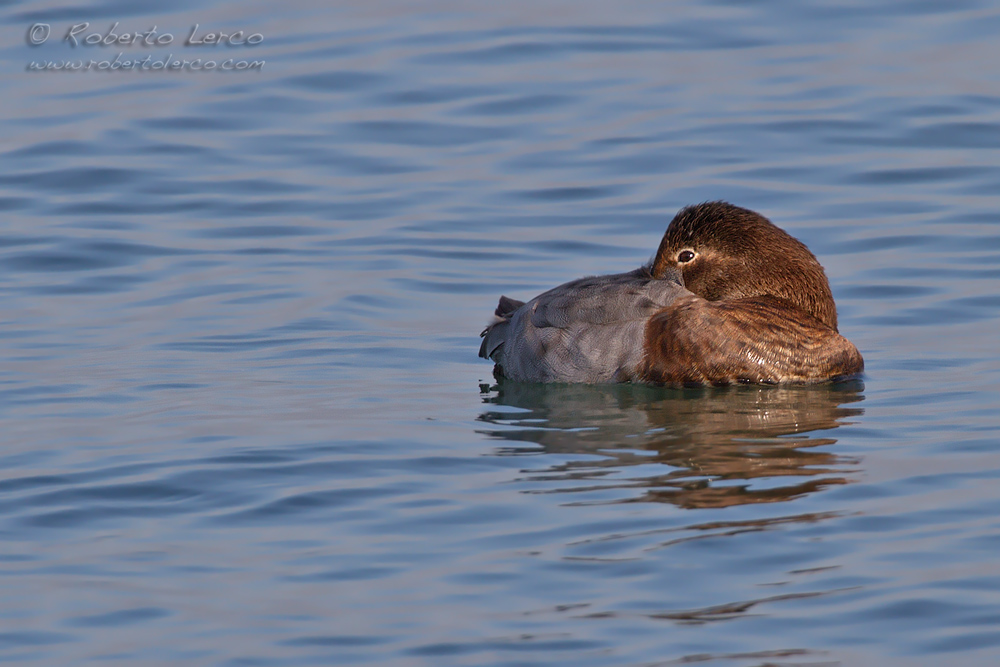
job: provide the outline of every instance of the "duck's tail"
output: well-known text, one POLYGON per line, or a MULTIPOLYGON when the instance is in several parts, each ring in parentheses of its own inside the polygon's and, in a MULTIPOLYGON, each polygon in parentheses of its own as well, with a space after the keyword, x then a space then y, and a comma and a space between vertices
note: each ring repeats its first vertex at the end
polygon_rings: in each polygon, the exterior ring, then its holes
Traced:
POLYGON ((483 339, 479 352, 480 357, 489 359, 503 344, 506 339, 510 316, 525 303, 502 295, 494 314, 496 318, 480 334, 483 339))

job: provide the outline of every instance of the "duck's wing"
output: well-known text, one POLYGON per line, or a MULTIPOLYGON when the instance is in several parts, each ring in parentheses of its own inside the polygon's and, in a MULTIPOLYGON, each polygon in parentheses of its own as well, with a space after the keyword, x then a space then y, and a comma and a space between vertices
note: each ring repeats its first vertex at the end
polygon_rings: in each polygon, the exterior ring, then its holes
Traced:
POLYGON ((713 302, 691 295, 680 298, 651 318, 645 332, 645 358, 642 375, 646 381, 670 384, 699 384, 818 382, 861 373, 865 367, 862 357, 854 345, 829 327, 783 299, 769 295, 725 301, 713 302))
POLYGON ((680 295, 689 293, 681 286, 679 275, 666 279, 654 279, 640 269, 631 273, 585 278, 567 283, 542 294, 509 313, 502 300, 497 309, 499 319, 484 331, 480 355, 495 360, 505 376, 515 380, 553 382, 616 382, 635 378, 642 358, 643 333, 646 321, 680 295))

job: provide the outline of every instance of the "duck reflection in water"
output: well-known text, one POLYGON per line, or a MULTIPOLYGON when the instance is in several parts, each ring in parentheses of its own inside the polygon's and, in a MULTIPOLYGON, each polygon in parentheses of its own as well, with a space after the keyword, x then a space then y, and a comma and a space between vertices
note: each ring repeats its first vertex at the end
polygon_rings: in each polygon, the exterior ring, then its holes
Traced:
POLYGON ((643 494, 628 501, 668 502, 686 508, 713 508, 790 500, 832 485, 845 484, 857 461, 817 449, 837 442, 826 433, 810 437, 809 432, 833 430, 851 418, 863 414, 863 408, 852 406, 864 399, 861 380, 824 385, 802 386, 735 386, 719 388, 673 389, 636 385, 548 385, 500 380, 496 386, 482 385, 484 402, 494 407, 480 415, 480 421, 499 426, 482 432, 512 444, 501 449, 500 455, 538 455, 538 444, 543 453, 589 455, 583 459, 531 472, 531 479, 580 482, 574 487, 559 486, 561 492, 582 492, 613 488, 640 488, 643 494), (652 464, 668 465, 674 470, 656 476, 628 477, 628 467, 652 464), (518 408, 527 412, 504 411, 503 406, 518 408))

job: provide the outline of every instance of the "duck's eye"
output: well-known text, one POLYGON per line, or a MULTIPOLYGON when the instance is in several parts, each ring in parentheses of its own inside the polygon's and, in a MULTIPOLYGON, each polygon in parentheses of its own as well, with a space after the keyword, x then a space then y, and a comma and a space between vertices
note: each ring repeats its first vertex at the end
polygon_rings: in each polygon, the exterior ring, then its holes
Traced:
POLYGON ((691 250, 682 250, 678 255, 677 260, 681 263, 686 263, 691 261, 696 257, 695 253, 691 250))

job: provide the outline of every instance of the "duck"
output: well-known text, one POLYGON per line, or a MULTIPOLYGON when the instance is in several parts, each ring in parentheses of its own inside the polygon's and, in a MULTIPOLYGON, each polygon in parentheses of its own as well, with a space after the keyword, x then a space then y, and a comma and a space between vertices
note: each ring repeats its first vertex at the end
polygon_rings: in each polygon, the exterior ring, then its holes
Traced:
POLYGON ((483 330, 479 356, 493 361, 495 377, 513 381, 544 383, 638 383, 679 386, 750 384, 808 384, 856 378, 864 371, 864 359, 856 347, 838 332, 837 310, 825 271, 805 245, 758 213, 720 200, 683 207, 670 222, 653 258, 643 266, 625 273, 587 277, 563 284, 524 302, 501 295, 491 323, 483 330))

